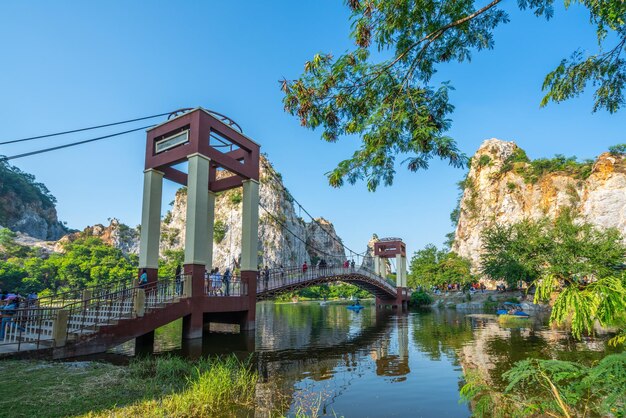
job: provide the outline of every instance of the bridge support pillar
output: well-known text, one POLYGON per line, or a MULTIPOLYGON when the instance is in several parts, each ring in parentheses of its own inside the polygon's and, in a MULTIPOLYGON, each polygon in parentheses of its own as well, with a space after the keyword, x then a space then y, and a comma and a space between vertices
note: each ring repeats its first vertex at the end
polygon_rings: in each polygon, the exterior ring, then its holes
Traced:
POLYGON ((202 338, 203 332, 204 321, 202 312, 197 312, 183 317, 183 339, 189 339, 202 338))
POLYGON ((250 179, 243 181, 242 218, 242 243, 241 266, 241 281, 246 284, 248 303, 248 311, 245 319, 241 325, 241 330, 250 330, 255 329, 256 302, 258 259, 258 242, 259 202, 259 182, 255 180, 250 179))
POLYGON ((245 285, 245 289, 247 289, 246 298, 248 298, 248 311, 242 316, 240 324, 240 330, 255 330, 256 309, 256 305, 257 271, 241 271, 241 280, 245 285))
POLYGON ((140 243, 139 260, 139 275, 144 268, 148 276, 148 282, 156 282, 158 279, 158 264, 160 233, 160 221, 163 178, 164 174, 158 170, 152 169, 146 169, 144 175, 142 214, 140 243))

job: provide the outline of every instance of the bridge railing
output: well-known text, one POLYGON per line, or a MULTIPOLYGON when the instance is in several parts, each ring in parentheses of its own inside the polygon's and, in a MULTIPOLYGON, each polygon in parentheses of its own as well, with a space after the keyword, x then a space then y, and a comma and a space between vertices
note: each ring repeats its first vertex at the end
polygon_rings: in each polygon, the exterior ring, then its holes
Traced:
POLYGON ((54 322, 57 316, 58 308, 24 308, 15 310, 12 315, 6 315, 2 316, 1 329, 0 349, 12 351, 18 351, 38 349, 44 346, 51 346, 53 339, 53 332, 54 322))
POLYGON ((308 267, 304 270, 302 266, 293 267, 273 269, 269 269, 266 274, 265 270, 259 270, 257 280, 257 293, 293 285, 323 277, 344 275, 353 273, 367 276, 371 279, 378 281, 390 291, 395 291, 395 283, 382 278, 366 268, 360 267, 353 268, 340 266, 332 267, 308 267))
POLYGON ((103 292, 89 299, 68 305, 62 308, 68 312, 68 319, 66 335, 66 340, 70 340, 73 338, 82 338, 97 331, 100 326, 110 324, 119 319, 128 318, 133 317, 135 311, 134 307, 139 287, 135 286, 131 283, 111 292, 103 292))
POLYGON ((225 282, 223 279, 223 275, 220 275, 220 278, 216 280, 210 277, 206 278, 204 284, 204 294, 207 296, 247 296, 247 283, 242 281, 240 275, 232 275, 229 281, 225 282))
POLYGON ((133 282, 133 278, 126 278, 115 281, 88 286, 62 290, 46 294, 33 301, 29 301, 29 303, 35 303, 40 307, 61 307, 83 299, 101 295, 104 294, 114 292, 119 289, 126 287, 133 282))

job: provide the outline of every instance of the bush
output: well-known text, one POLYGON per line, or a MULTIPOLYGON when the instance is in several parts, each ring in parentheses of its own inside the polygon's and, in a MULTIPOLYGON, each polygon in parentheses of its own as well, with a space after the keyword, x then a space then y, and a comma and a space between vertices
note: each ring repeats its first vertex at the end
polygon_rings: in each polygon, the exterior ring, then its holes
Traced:
POLYGON ((484 303, 483 306, 484 310, 495 311, 498 305, 498 302, 494 300, 492 296, 490 295, 484 303))
POLYGON ((481 167, 489 165, 490 161, 491 163, 491 158, 487 155, 481 155, 478 160, 478 166, 481 167))
POLYGON ((229 202, 233 205, 235 206, 242 202, 242 195, 241 191, 237 190, 229 194, 229 202))
POLYGON ((433 298, 427 293, 423 291, 417 291, 412 293, 410 300, 410 305, 418 307, 431 305, 433 302, 433 298))
POLYGON ((220 220, 216 220, 214 224, 214 242, 218 243, 219 244, 225 237, 226 232, 227 230, 227 226, 224 222, 220 220))
POLYGON ((622 143, 623 144, 619 144, 609 147, 608 149, 610 154, 614 155, 615 156, 622 156, 626 155, 626 144, 622 143))

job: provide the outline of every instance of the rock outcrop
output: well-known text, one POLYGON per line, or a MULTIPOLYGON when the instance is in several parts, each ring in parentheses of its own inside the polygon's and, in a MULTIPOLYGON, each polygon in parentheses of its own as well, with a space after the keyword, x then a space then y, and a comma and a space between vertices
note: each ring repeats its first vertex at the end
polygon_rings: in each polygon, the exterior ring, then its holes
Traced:
POLYGON ((484 141, 472 159, 471 167, 464 183, 464 189, 460 203, 460 211, 452 250, 471 260, 474 268, 479 266, 482 242, 481 237, 484 230, 496 223, 506 225, 526 219, 538 219, 545 216, 553 218, 565 209, 573 210, 589 222, 601 227, 615 227, 626 236, 626 161, 623 156, 602 153, 584 174, 561 171, 547 172, 535 177, 527 175, 530 163, 513 157, 523 153, 514 142, 492 139, 484 141))
POLYGON ((57 242, 54 248, 56 252, 61 252, 64 243, 73 241, 82 237, 95 237, 99 238, 104 242, 119 249, 126 254, 136 254, 139 250, 139 232, 137 228, 132 228, 120 222, 116 218, 112 218, 109 225, 105 226, 101 224, 86 227, 83 231, 70 234, 65 236, 57 242))
POLYGON ((15 232, 20 232, 36 239, 46 241, 57 240, 67 233, 68 229, 58 220, 55 205, 56 200, 44 185, 35 181, 35 176, 24 172, 2 160, 0 164, 0 224, 5 227, 15 232))

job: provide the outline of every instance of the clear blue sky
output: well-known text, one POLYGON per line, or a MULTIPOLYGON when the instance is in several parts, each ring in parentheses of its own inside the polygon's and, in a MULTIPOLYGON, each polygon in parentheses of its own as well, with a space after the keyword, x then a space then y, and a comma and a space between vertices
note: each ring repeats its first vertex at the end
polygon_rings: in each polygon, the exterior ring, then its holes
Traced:
MULTIPOLYGON (((340 0, 290 1, 70 2, 0 2, 1 78, 0 141, 164 112, 175 108, 203 106, 227 114, 242 125, 245 132, 259 143, 285 179, 286 185, 311 213, 331 219, 348 246, 361 251, 371 234, 404 237, 411 252, 430 242, 440 245, 451 228, 449 216, 457 197, 456 185, 465 172, 434 161, 430 170, 412 174, 400 167, 394 185, 370 194, 362 183, 338 189, 329 188, 323 175, 350 154, 357 144, 352 137, 331 145, 319 140, 319 133, 300 128, 297 120, 283 112, 278 79, 298 77, 305 63, 315 52, 341 53, 350 47, 348 10, 340 0)), ((471 63, 442 66, 436 80, 450 80, 456 89, 451 98, 456 107, 451 134, 466 153, 472 154, 483 140, 492 137, 516 141, 533 158, 561 153, 592 158, 611 145, 624 142, 625 112, 591 114, 591 95, 540 110, 542 77, 576 48, 596 50, 595 34, 583 9, 559 10, 551 23, 515 8, 516 2, 508 1, 512 21, 495 32, 496 49, 475 54, 471 63)), ((22 159, 13 163, 47 185, 57 198, 59 217, 75 229, 106 221, 110 216, 134 226, 140 222, 144 133, 138 132, 124 137, 22 159)), ((90 132, 66 138, 0 147, 0 154, 9 155, 92 136, 90 132)), ((171 201, 176 186, 167 186, 165 202, 171 201)))

